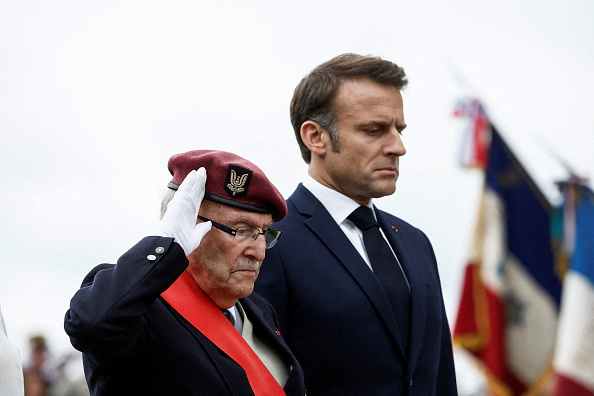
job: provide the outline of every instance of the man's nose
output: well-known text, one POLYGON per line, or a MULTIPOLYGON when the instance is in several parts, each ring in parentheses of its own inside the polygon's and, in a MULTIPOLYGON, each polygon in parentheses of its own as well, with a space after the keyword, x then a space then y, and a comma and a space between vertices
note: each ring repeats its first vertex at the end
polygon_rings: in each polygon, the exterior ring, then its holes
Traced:
POLYGON ((266 246, 266 242, 265 235, 260 234, 249 246, 245 251, 246 255, 251 257, 255 260, 259 262, 263 261, 265 257, 266 246))
POLYGON ((406 150, 404 146, 400 132, 394 127, 387 136, 387 140, 385 148, 386 155, 391 155, 402 156, 406 154, 406 150))

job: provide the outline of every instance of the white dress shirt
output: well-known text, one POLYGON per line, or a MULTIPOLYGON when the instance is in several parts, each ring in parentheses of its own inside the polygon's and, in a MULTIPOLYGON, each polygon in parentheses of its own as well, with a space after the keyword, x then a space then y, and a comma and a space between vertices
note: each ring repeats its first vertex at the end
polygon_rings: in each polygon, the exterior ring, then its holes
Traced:
MULTIPOLYGON (((371 264, 364 246, 362 231, 346 218, 361 205, 348 197, 320 183, 309 175, 306 178, 303 182, 303 186, 307 188, 324 206, 331 216, 339 226, 373 272, 371 264)), ((388 244, 402 270, 402 267, 396 255, 388 241, 383 231, 380 226, 380 232, 388 244)), ((371 209, 377 221, 377 217, 373 205, 373 201, 371 198, 367 205, 371 209)))
POLYGON ((262 339, 254 334, 253 330, 253 326, 242 307, 240 301, 230 309, 236 320, 236 329, 237 323, 241 322, 241 330, 238 329, 244 339, 264 364, 282 388, 284 387, 288 379, 292 367, 287 367, 281 356, 272 346, 268 344, 262 339))

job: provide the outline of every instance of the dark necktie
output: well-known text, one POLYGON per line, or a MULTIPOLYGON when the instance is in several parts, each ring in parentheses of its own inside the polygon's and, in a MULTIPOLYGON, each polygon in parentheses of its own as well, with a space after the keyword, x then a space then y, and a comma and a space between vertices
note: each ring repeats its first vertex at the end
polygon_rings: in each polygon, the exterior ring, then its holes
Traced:
POLYGON ((225 309, 221 309, 221 310, 223 313, 231 323, 234 327, 235 325, 235 319, 231 312, 229 310, 225 309))
POLYGON ((348 216, 348 219, 354 223, 362 232, 363 236, 364 245, 374 272, 385 292, 393 312, 405 351, 407 351, 408 344, 410 305, 410 291, 402 270, 397 260, 380 231, 379 225, 375 219, 371 208, 365 206, 361 206, 348 216))

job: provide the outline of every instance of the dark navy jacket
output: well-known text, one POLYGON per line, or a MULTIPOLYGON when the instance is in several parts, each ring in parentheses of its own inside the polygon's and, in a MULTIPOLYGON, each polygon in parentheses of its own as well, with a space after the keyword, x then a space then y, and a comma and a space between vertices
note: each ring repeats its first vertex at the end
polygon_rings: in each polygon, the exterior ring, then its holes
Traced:
MULTIPOLYGON (((182 317, 160 296, 179 276, 186 269, 188 262, 181 247, 170 238, 147 237, 122 256, 116 265, 105 264, 95 267, 84 280, 81 288, 74 296, 65 317, 65 329, 74 347, 83 352, 85 372, 91 395, 253 395, 245 371, 182 317)), ((254 333, 276 348, 290 369, 290 376, 284 388, 287 395, 304 395, 303 371, 282 338, 277 335, 278 323, 273 307, 264 299, 252 293, 252 296, 240 300, 246 314, 253 324, 254 333)))
POLYGON ((268 251, 256 284, 256 291, 272 302, 276 309, 286 341, 304 368, 308 395, 372 395, 449 396, 457 394, 451 337, 443 301, 437 265, 431 244, 422 232, 396 217, 376 210, 378 221, 403 267, 411 288, 412 298, 409 355, 404 354, 395 321, 386 296, 376 277, 322 204, 304 186, 300 185, 288 200, 288 216, 274 226, 284 232, 282 238, 275 247, 268 251))

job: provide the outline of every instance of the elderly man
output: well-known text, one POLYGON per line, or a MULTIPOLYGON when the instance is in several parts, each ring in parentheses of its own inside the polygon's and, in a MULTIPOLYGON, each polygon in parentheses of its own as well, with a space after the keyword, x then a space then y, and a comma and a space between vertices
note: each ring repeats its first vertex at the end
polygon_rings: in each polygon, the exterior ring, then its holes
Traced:
POLYGON ((282 196, 257 166, 236 155, 222 151, 198 150, 173 156, 168 162, 173 178, 168 187, 175 192, 164 213, 157 233, 142 240, 122 256, 115 265, 105 264, 95 267, 84 280, 81 288, 74 296, 65 317, 65 328, 74 347, 82 351, 87 381, 92 395, 301 395, 305 393, 302 369, 283 340, 273 307, 266 301, 252 292, 266 250, 278 241, 281 233, 269 227, 286 215, 286 206, 282 196))

